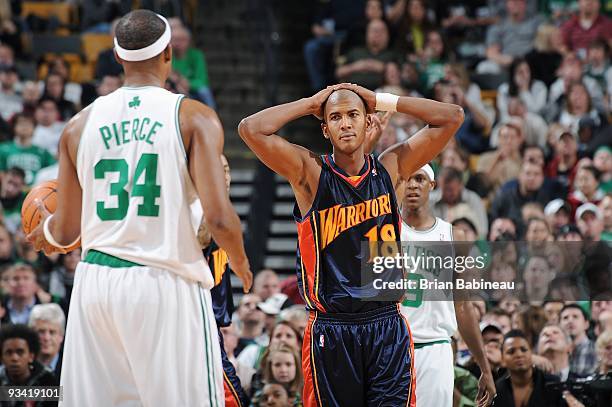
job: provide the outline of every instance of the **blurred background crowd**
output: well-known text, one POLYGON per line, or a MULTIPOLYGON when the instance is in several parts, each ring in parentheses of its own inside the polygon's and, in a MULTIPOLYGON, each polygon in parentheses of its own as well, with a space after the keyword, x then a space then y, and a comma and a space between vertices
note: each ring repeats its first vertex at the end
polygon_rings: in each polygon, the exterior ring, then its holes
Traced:
MULTIPOLYGON (((301 342, 307 317, 292 274, 295 263, 295 232, 290 215, 292 203, 286 184, 261 168, 237 138, 235 121, 267 105, 310 95, 329 84, 344 81, 399 95, 422 96, 463 106, 466 121, 434 163, 438 185, 429 198, 433 213, 465 231, 467 239, 483 244, 495 241, 503 245, 489 263, 491 279, 522 280, 532 302, 519 295, 489 295, 476 302, 486 350, 503 395, 508 381, 534 369, 543 375, 536 387, 553 378, 564 382, 612 370, 612 287, 610 245, 612 238, 612 67, 609 60, 612 43, 612 0, 320 0, 309 2, 250 0, 232 2, 163 0, 155 1, 83 0, 50 2, 0 0, 0 287, 1 291, 0 384, 56 384, 61 370, 61 348, 79 250, 60 256, 46 257, 33 251, 20 228, 21 203, 31 186, 57 177, 58 141, 66 121, 97 98, 122 87, 122 69, 112 54, 113 27, 118 17, 135 7, 150 8, 170 18, 172 29, 173 71, 166 85, 169 90, 190 95, 217 110, 226 128, 226 149, 235 182, 230 194, 243 221, 248 253, 256 272, 253 294, 234 296, 237 304, 232 325, 222 328, 226 348, 254 405, 299 405, 301 385, 301 342), (504 348, 507 342, 524 341, 519 353, 504 348), (532 250, 517 250, 515 241, 526 241, 532 250), (586 267, 598 273, 579 274, 586 267), (527 369, 520 362, 530 357, 527 369)), ((456 406, 473 405, 479 372, 461 339, 457 337, 456 406)), ((413 118, 396 114, 382 121, 382 134, 373 154, 410 137, 424 125, 413 118)), ((287 137, 318 152, 329 151, 313 119, 303 119, 285 132, 287 137)))

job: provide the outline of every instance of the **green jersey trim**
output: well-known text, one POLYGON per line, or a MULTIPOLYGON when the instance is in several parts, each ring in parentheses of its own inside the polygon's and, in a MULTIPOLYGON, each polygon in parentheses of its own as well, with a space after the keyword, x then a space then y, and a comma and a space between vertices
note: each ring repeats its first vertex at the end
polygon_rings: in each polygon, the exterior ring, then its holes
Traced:
POLYGON ((443 339, 445 340, 440 340, 429 342, 419 343, 415 343, 414 345, 414 349, 418 349, 423 348, 428 346, 432 346, 437 344, 450 343, 450 340, 448 339, 443 339))
POLYGON ((110 267, 117 268, 137 267, 141 267, 144 265, 133 262, 121 259, 117 257, 92 249, 88 251, 88 252, 84 260, 85 263, 93 264, 110 267))
POLYGON ((175 123, 178 140, 184 155, 184 156, 187 161, 187 156, 185 147, 183 141, 182 134, 180 129, 179 112, 181 103, 184 99, 184 95, 180 95, 178 99, 177 100, 175 108, 175 123))

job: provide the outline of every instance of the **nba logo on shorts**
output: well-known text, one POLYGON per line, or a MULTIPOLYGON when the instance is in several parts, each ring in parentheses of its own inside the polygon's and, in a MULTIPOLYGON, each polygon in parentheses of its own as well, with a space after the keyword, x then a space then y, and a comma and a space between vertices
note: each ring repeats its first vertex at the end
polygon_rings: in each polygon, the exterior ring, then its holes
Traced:
POLYGON ((324 335, 320 335, 319 344, 320 342, 320 347, 323 348, 324 346, 324 335))

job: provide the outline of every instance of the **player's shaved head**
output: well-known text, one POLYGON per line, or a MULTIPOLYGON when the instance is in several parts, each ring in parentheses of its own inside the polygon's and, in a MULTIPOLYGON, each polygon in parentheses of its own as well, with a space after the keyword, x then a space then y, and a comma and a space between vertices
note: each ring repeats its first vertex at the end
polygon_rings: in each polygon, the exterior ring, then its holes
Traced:
POLYGON ((364 114, 366 113, 366 105, 363 99, 356 93, 351 90, 347 89, 340 89, 331 93, 330 95, 324 104, 323 108, 324 118, 324 122, 327 115, 328 107, 332 107, 339 103, 345 102, 354 103, 362 109, 364 114))
POLYGON ((163 20, 159 18, 157 14, 149 10, 135 10, 122 17, 117 24, 115 31, 116 38, 120 46, 125 49, 130 50, 142 49, 152 44, 161 37, 165 30, 165 24, 163 20))

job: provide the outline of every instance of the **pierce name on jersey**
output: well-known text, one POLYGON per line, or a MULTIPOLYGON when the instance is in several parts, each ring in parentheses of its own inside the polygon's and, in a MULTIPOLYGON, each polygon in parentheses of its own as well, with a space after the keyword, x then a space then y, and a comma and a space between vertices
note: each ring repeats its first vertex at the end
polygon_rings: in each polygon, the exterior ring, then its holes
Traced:
POLYGON ((190 176, 178 118, 182 96, 158 87, 146 86, 135 88, 123 87, 108 95, 99 98, 93 103, 81 137, 77 157, 77 170, 83 193, 81 236, 84 255, 91 249, 138 264, 172 271, 190 280, 199 281, 206 289, 214 286, 214 279, 197 239, 197 228, 202 214, 198 195, 190 176))
POLYGON ((104 125, 98 129, 107 150, 112 147, 124 145, 133 142, 145 142, 153 146, 155 139, 155 135, 164 125, 158 121, 154 121, 148 117, 137 117, 130 120, 125 120, 120 122, 104 125))

